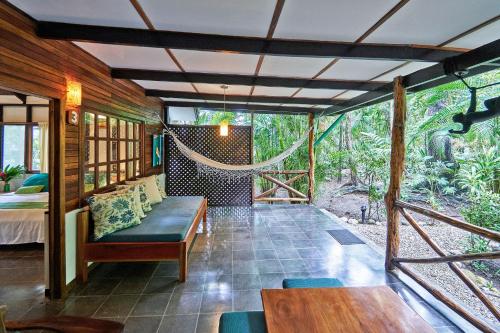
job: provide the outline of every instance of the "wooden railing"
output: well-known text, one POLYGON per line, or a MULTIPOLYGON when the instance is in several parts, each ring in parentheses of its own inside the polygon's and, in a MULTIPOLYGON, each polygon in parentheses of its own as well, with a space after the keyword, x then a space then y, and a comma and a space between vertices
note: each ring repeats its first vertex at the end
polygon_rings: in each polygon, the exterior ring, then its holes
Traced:
POLYGON ((480 253, 455 255, 447 255, 444 251, 417 222, 407 210, 410 210, 448 224, 452 226, 500 243, 500 233, 473 225, 430 209, 425 208, 399 200, 395 200, 394 205, 399 212, 417 232, 420 236, 436 253, 439 257, 431 258, 410 258, 398 257, 397 254, 391 258, 391 264, 398 268, 413 279, 431 294, 470 322, 475 326, 485 332, 495 332, 495 330, 482 321, 478 319, 468 311, 416 274, 402 263, 434 264, 437 263, 447 263, 449 267, 494 316, 498 320, 500 320, 500 315, 499 311, 483 292, 459 267, 455 262, 462 261, 468 261, 482 259, 496 259, 500 258, 500 251, 480 253))
POLYGON ((309 171, 305 170, 285 170, 281 171, 275 170, 268 170, 270 171, 265 171, 259 174, 259 176, 275 185, 275 186, 254 197, 254 201, 261 202, 310 202, 310 198, 309 196, 292 187, 293 183, 300 179, 309 175, 309 171), (285 189, 289 193, 289 197, 271 197, 281 188, 285 189), (282 181, 272 176, 278 176, 280 175, 292 176, 294 177, 282 181))

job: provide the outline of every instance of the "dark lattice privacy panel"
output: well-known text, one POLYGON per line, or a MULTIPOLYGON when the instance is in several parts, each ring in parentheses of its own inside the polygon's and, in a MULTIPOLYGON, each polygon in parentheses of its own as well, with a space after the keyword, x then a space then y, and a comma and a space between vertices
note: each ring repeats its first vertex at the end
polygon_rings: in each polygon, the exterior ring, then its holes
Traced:
MULTIPOLYGON (((199 175, 197 171, 196 163, 190 160, 180 153, 170 136, 166 136, 167 194, 172 196, 195 195, 201 195, 206 197, 210 206, 248 206, 252 204, 252 183, 250 178, 241 179, 235 182, 226 181, 218 177, 199 175)), ((191 149, 211 159, 227 164, 250 164, 252 151, 252 131, 250 126, 230 126, 228 137, 221 137, 219 133, 219 126, 204 126, 170 125, 171 129, 176 133, 179 139, 191 149)))

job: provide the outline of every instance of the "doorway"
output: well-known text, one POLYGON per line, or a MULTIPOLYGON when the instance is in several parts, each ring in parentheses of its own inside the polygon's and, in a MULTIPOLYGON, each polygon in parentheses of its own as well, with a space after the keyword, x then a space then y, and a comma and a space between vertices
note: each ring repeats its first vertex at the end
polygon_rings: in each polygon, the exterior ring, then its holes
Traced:
POLYGON ((51 174, 51 129, 53 122, 54 102, 50 99, 0 88, 0 289, 3 303, 11 304, 10 309, 22 308, 17 303, 26 298, 44 297, 51 285, 51 243, 53 196, 51 192, 52 183, 51 174))

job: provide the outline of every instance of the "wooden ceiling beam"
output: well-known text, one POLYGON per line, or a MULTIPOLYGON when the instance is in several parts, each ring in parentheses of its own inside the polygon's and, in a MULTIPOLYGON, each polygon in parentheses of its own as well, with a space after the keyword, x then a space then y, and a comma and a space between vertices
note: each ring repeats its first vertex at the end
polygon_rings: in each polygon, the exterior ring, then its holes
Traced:
POLYGON ((167 31, 101 26, 39 21, 36 30, 39 37, 52 39, 102 43, 161 48, 227 52, 262 55, 314 57, 375 59, 386 60, 429 61, 433 62, 440 61, 447 57, 453 56, 463 53, 463 49, 437 47, 433 46, 368 43, 355 43, 328 41, 298 40, 282 39, 270 39, 259 37, 248 37, 208 34, 167 31))
POLYGON ((231 95, 200 93, 150 89, 146 89, 145 92, 146 96, 167 98, 190 99, 194 99, 212 101, 224 101, 224 97, 227 102, 261 103, 295 104, 324 105, 334 105, 344 100, 333 100, 330 98, 314 98, 298 97, 292 98, 284 96, 235 95, 231 95))
POLYGON ((225 108, 226 111, 239 112, 249 112, 271 114, 300 114, 304 115, 311 112, 316 113, 320 113, 325 109, 310 107, 292 107, 276 105, 243 104, 231 103, 219 103, 203 102, 165 101, 165 106, 170 107, 190 107, 210 109, 220 111, 225 108))
MULTIPOLYGON (((458 80, 451 72, 453 68, 457 70, 467 70, 467 74, 463 77, 468 77, 486 72, 500 67, 500 38, 490 43, 460 55, 446 59, 438 64, 422 69, 410 74, 403 76, 403 83, 408 92, 416 92, 431 88, 458 80)), ((393 98, 392 93, 387 90, 392 87, 392 83, 387 83, 384 87, 377 89, 368 92, 341 103, 333 108, 327 110, 326 114, 330 115, 339 114, 351 111, 367 106, 372 105, 389 100, 393 98)))
POLYGON ((167 71, 120 68, 113 68, 110 73, 113 78, 160 81, 183 82, 224 84, 235 85, 246 85, 250 86, 255 85, 273 87, 299 87, 315 89, 338 89, 370 91, 374 89, 378 89, 384 86, 386 82, 370 81, 345 80, 309 79, 284 77, 226 74, 199 73, 189 72, 167 71))

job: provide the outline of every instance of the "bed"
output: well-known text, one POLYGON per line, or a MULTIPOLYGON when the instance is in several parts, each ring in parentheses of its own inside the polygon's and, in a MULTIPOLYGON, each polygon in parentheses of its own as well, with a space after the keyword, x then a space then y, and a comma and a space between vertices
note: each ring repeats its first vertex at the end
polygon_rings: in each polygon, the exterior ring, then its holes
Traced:
POLYGON ((45 212, 48 211, 48 192, 30 194, 20 194, 10 193, 0 194, 0 245, 4 245, 30 243, 44 243, 44 224, 45 212))

